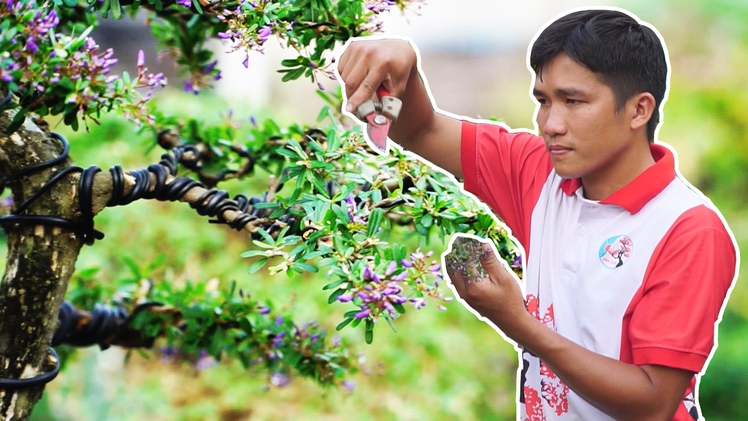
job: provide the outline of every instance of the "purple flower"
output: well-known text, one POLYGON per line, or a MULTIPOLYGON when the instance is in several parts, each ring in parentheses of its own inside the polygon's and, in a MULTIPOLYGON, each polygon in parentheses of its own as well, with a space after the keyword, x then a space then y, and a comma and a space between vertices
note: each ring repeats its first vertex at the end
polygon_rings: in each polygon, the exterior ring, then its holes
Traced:
POLYGON ((285 374, 281 373, 273 373, 270 378, 270 382, 273 386, 278 387, 284 387, 289 385, 290 383, 290 379, 285 374))
POLYGON ((258 36, 261 41, 261 42, 265 42, 267 39, 272 33, 271 27, 267 26, 263 26, 258 32, 258 36))
POLYGON ((371 309, 367 308, 357 313, 354 317, 354 318, 358 319, 362 319, 368 317, 371 313, 371 309))
POLYGON ((347 380, 342 382, 342 386, 348 391, 350 392, 354 391, 356 385, 355 382, 347 380))
POLYGON ((395 261, 391 261, 388 266, 385 272, 385 275, 388 276, 392 274, 397 268, 397 264, 395 261))
POLYGON ((245 68, 248 68, 249 60, 249 56, 247 55, 243 61, 242 63, 245 68))
POLYGON ((25 48, 29 51, 34 54, 38 52, 38 46, 37 46, 35 41, 33 38, 29 38, 27 41, 26 46, 25 48))
POLYGON ((214 61, 210 63, 203 69, 203 73, 207 74, 211 73, 217 64, 217 60, 214 60, 214 61))
POLYGON ((414 306, 417 310, 419 310, 423 307, 426 306, 426 302, 425 299, 421 298, 413 298, 409 300, 414 306))
POLYGON ((198 87, 190 82, 185 80, 184 85, 184 92, 190 93, 191 92, 195 94, 196 96, 199 92, 199 87, 198 87))
POLYGON ((406 279, 408 275, 408 272, 406 271, 402 271, 402 272, 390 278, 391 281, 398 281, 398 282, 402 281, 406 279))
POLYGON ((186 8, 190 8, 192 4, 192 1, 190 0, 177 0, 177 4, 178 4, 186 8))
POLYGON ((353 295, 351 294, 343 294, 338 297, 338 301, 343 302, 349 302, 353 299, 353 295))
POLYGON ((195 367, 199 373, 200 372, 209 369, 217 365, 217 361, 212 356, 208 355, 206 351, 201 351, 200 355, 196 363, 195 362, 195 367))
POLYGON ((137 58, 137 67, 141 68, 145 66, 145 57, 144 52, 142 49, 138 51, 137 58))
POLYGON ((0 68, 0 81, 5 82, 11 82, 14 80, 11 74, 4 69, 2 68, 0 68))
POLYGON ((266 306, 258 306, 258 313, 264 315, 266 315, 270 313, 270 308, 266 306))

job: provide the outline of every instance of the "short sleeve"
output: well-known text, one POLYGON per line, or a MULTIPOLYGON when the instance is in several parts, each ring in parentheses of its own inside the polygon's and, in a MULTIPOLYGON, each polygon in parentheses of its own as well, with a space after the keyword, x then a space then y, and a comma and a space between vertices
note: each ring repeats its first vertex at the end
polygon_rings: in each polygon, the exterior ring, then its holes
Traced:
POLYGON ((464 188, 489 205, 507 225, 527 251, 528 248, 530 216, 544 185, 553 168, 542 138, 527 132, 510 132, 505 128, 497 124, 462 122, 461 163, 464 180, 464 188))
POLYGON ((641 300, 633 311, 629 328, 633 362, 637 365, 651 364, 667 366, 697 372, 702 370, 714 346, 717 325, 730 288, 734 281, 737 270, 737 249, 723 222, 713 210, 705 206, 699 206, 684 213, 676 222, 658 246, 645 276, 641 300))

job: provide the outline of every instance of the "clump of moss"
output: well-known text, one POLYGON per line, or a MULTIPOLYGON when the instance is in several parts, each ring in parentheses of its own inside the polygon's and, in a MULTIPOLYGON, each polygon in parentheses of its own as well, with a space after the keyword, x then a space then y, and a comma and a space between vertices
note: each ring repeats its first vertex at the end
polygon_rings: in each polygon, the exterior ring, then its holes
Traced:
POLYGON ((484 246, 484 243, 471 237, 459 236, 453 242, 451 252, 445 257, 445 261, 447 269, 450 273, 460 273, 466 282, 477 282, 488 277, 488 275, 481 263, 481 259, 487 257, 492 251, 488 248, 484 246))

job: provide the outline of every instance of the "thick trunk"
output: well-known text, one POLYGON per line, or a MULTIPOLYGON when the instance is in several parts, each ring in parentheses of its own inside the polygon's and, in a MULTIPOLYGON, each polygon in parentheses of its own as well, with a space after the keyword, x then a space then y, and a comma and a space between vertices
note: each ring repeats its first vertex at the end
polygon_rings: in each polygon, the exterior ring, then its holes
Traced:
MULTIPOLYGON (((58 311, 83 242, 81 237, 72 232, 51 226, 18 224, 5 227, 7 235, 8 251, 5 273, 0 288, 0 378, 17 379, 34 377, 45 371, 49 346, 57 321, 58 311)), ((5 177, 25 168, 58 157, 63 147, 30 119, 15 133, 9 136, 4 135, 13 113, 3 112, 0 116, 0 176, 5 177)), ((49 215, 72 219, 78 217, 76 184, 79 178, 77 173, 64 178, 32 204, 25 213, 31 215, 49 215)), ((0 420, 26 420, 43 392, 43 386, 30 389, 12 390, 0 390, 0 420)), ((57 166, 29 174, 8 182, 16 207, 20 204, 57 172, 70 164, 68 159, 57 166)))

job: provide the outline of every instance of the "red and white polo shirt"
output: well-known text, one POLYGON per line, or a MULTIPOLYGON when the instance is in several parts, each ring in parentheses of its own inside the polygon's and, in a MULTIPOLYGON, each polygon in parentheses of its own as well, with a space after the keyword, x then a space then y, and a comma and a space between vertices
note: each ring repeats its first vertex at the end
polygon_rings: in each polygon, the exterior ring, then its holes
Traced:
MULTIPOLYGON (((722 217, 706 197, 676 174, 674 153, 663 144, 652 144, 651 150, 656 163, 626 186, 600 202, 585 199, 579 179, 564 179, 556 174, 542 138, 526 132, 510 132, 502 126, 486 123, 477 124, 465 121, 462 126, 461 160, 464 177, 464 188, 488 204, 505 222, 526 252, 525 285, 527 310, 551 329, 580 345, 599 354, 637 365, 652 364, 680 368, 697 373, 672 421, 690 421, 699 417, 696 396, 698 374, 704 369, 716 345, 716 327, 737 271, 736 244, 722 217)), ((518 372, 519 420, 612 420, 573 392, 538 358, 525 350, 518 372)))

